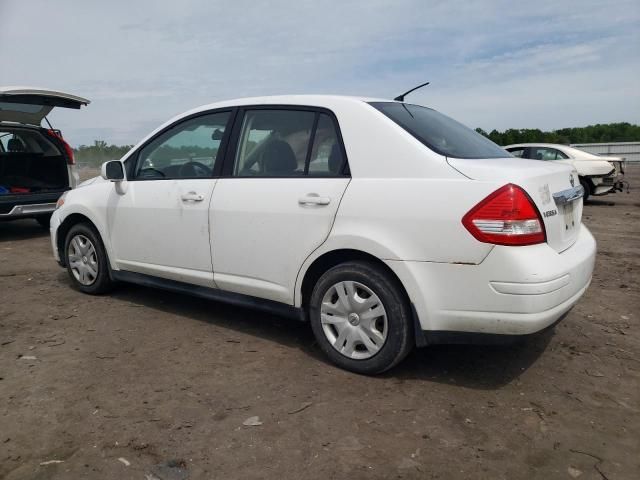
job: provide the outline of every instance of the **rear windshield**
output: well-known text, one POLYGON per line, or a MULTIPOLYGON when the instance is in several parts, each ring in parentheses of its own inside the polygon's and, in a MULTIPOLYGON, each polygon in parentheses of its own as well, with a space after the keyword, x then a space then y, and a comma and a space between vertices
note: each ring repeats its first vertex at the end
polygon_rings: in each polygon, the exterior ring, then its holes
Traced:
POLYGON ((395 102, 374 102, 370 104, 380 111, 432 150, 444 156, 465 159, 494 158, 505 158, 512 157, 509 153, 483 136, 458 122, 432 109, 420 106, 395 102))
POLYGON ((28 113, 35 113, 40 111, 43 107, 42 105, 32 104, 28 104, 8 102, 0 102, 0 110, 19 112, 28 113))

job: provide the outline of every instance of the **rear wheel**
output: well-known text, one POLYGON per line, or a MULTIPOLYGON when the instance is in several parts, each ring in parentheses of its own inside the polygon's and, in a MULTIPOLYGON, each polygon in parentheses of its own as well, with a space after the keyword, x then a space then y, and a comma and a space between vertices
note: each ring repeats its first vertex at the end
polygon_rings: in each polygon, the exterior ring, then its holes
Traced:
POLYGON ((583 202, 586 202, 591 194, 591 186, 589 181, 583 178, 580 178, 580 183, 584 189, 583 202))
POLYGON ((92 226, 84 223, 73 225, 66 236, 64 254, 68 273, 75 288, 85 293, 94 294, 104 293, 111 289, 113 283, 109 276, 107 255, 99 235, 92 226))
POLYGON ((401 361, 410 351, 413 345, 413 333, 410 309, 403 291, 397 280, 373 263, 363 262, 347 262, 332 268, 322 275, 315 286, 310 299, 309 314, 312 328, 317 341, 324 352, 334 363, 343 368, 357 373, 368 374, 377 374, 389 369, 401 361))

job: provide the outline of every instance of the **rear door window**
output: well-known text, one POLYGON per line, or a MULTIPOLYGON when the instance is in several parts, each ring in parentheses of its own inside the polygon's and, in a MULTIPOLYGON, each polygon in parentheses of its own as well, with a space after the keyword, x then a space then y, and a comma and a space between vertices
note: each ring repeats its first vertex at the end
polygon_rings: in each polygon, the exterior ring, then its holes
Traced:
POLYGON ((346 159, 336 123, 330 114, 308 110, 260 108, 262 109, 247 109, 243 116, 233 166, 232 175, 238 177, 299 177, 303 176, 326 177, 341 176, 346 167, 346 159))
POLYGON ((509 153, 482 135, 454 120, 432 109, 420 106, 398 102, 372 102, 370 104, 392 120, 432 150, 444 156, 465 159, 500 158, 507 158, 512 157, 509 153))
POLYGON ((305 163, 315 119, 315 113, 308 111, 259 109, 245 111, 234 166, 234 176, 272 176, 279 177, 300 176, 304 174, 305 163))
POLYGON ((333 120, 326 114, 320 114, 314 136, 314 141, 307 169, 308 174, 314 176, 333 176, 341 173, 344 165, 344 157, 338 135, 333 120))

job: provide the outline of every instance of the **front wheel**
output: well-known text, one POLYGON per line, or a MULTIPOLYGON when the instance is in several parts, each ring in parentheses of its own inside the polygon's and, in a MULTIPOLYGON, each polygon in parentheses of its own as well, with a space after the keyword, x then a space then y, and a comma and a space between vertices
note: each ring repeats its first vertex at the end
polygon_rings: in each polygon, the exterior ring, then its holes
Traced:
POLYGON ((66 267, 73 285, 76 289, 89 294, 99 294, 104 293, 111 289, 113 283, 109 275, 107 255, 99 235, 92 226, 84 223, 73 225, 66 237, 64 251, 66 267))
POLYGON ((347 262, 332 268, 320 277, 312 292, 309 308, 309 315, 314 335, 324 353, 336 364, 344 369, 363 374, 376 374, 386 371, 397 364, 409 353, 413 346, 413 333, 411 313, 406 297, 398 281, 383 269, 372 263, 366 262, 347 262))

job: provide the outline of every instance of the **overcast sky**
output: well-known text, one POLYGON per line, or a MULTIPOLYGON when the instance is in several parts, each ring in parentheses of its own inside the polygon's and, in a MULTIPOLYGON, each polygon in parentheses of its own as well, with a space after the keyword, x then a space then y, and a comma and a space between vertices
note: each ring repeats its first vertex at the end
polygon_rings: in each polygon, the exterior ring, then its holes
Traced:
POLYGON ((93 101, 87 109, 53 112, 51 118, 73 145, 91 144, 95 138, 118 144, 132 143, 175 114, 217 100, 256 95, 296 93, 339 93, 390 98, 428 79, 432 85, 407 97, 410 101, 435 108, 475 128, 554 128, 623 121, 640 124, 640 4, 639 0, 513 1, 395 1, 387 0, 335 1, 218 1, 206 0, 142 1, 0 0, 0 85, 42 86, 84 96, 93 101))

